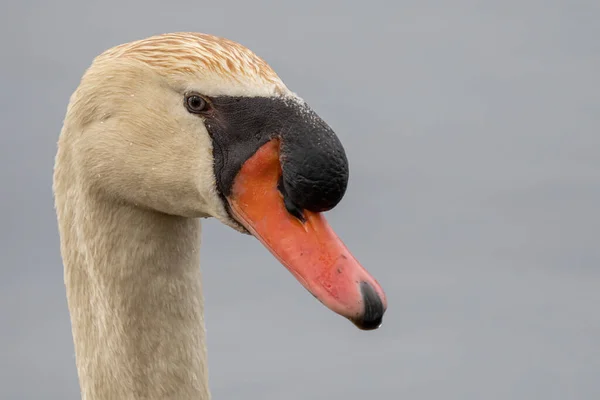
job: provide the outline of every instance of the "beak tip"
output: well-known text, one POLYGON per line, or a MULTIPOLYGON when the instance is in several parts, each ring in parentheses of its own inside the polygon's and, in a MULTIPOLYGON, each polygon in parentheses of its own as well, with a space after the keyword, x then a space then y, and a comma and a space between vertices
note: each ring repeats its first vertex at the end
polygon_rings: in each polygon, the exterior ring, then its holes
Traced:
POLYGON ((364 281, 360 283, 360 288, 363 299, 364 307, 363 313, 352 321, 360 330, 374 330, 379 328, 382 324, 383 316, 387 308, 383 301, 371 284, 364 281))

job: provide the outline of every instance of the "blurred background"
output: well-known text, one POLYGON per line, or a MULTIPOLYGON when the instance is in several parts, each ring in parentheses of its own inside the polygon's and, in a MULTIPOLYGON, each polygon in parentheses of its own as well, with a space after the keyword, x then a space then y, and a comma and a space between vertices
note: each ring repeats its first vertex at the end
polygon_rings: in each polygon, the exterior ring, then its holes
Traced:
POLYGON ((458 1, 316 1, 293 2, 109 0, 95 2, 30 0, 3 4, 0 20, 0 208, 0 399, 78 399, 79 393, 51 188, 56 143, 70 95, 94 57, 109 47, 163 32, 200 31, 239 41, 267 60, 290 88, 304 98, 336 131, 347 150, 352 176, 345 200, 327 216, 334 228, 355 255, 386 289, 390 306, 381 330, 363 333, 319 304, 257 241, 210 220, 204 223, 202 260, 205 288, 211 390, 215 399, 462 399, 600 399, 600 211, 600 1, 507 0, 494 2, 458 1))

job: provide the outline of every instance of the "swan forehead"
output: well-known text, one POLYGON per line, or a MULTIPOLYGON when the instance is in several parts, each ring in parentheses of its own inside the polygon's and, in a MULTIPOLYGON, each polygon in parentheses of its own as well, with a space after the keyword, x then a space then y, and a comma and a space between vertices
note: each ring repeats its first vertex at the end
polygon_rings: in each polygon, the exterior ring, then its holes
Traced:
POLYGON ((133 59, 141 62, 155 70, 160 74, 176 81, 183 82, 192 87, 197 86, 204 94, 212 96, 278 96, 291 94, 280 78, 268 64, 249 49, 240 44, 227 39, 200 33, 173 33, 155 36, 121 45, 108 50, 99 56, 96 61, 118 58, 133 59))

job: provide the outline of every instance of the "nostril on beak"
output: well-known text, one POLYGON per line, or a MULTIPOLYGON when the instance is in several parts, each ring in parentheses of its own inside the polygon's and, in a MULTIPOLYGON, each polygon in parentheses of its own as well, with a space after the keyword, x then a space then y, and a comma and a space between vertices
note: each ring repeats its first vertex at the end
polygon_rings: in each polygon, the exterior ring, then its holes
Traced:
POLYGON ((368 283, 364 281, 360 283, 360 287, 364 306, 364 312, 360 317, 353 321, 358 328, 364 330, 373 330, 378 328, 382 325, 382 320, 385 310, 383 303, 381 299, 372 286, 368 283))

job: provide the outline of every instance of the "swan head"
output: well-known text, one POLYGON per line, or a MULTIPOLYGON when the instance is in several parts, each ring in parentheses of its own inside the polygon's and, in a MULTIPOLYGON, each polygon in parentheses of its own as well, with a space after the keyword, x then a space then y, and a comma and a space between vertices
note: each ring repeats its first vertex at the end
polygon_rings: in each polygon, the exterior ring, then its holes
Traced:
POLYGON ((78 181, 89 191, 103 198, 162 213, 192 218, 213 217, 241 232, 252 234, 262 242, 317 299, 334 311, 349 319, 362 329, 378 328, 387 305, 385 294, 377 282, 356 260, 328 225, 322 213, 336 206, 344 195, 348 181, 348 163, 343 147, 332 129, 299 97, 290 91, 267 63, 242 45, 222 38, 198 33, 177 33, 156 36, 115 47, 98 56, 86 72, 71 99, 59 145, 67 148, 77 166, 78 181))

